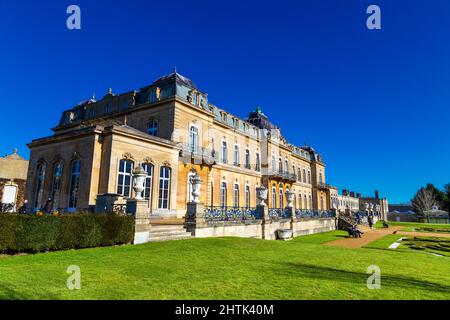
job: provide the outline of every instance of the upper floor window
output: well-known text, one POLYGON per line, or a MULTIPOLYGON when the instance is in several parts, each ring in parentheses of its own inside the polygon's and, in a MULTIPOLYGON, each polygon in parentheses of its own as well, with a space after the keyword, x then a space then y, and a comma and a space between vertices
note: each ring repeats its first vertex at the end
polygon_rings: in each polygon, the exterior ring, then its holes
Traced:
POLYGON ((319 183, 321 183, 322 185, 323 181, 323 176, 321 171, 319 174, 319 183))
POLYGON ((276 163, 275 156, 272 156, 272 171, 275 172, 276 170, 276 163))
POLYGON ((280 174, 284 171, 283 170, 282 162, 281 157, 278 162, 278 171, 280 174))
POLYGON ((111 106, 109 102, 107 103, 106 103, 104 108, 104 112, 107 113, 111 112, 111 106))
POLYGON ((154 136, 158 136, 158 122, 156 120, 152 120, 148 123, 147 128, 147 130, 148 134, 154 136))
POLYGON ((287 173, 289 170, 289 163, 287 159, 285 161, 285 169, 287 173))
POLYGON ((222 159, 222 163, 225 163, 226 165, 227 161, 228 152, 227 147, 227 143, 228 142, 224 141, 222 143, 222 153, 221 155, 222 159))
POLYGON ((299 166, 297 169, 297 180, 300 181, 301 181, 301 170, 299 166))
POLYGON ((245 167, 248 169, 250 169, 250 153, 249 149, 246 149, 245 152, 245 167))
POLYGON ((130 197, 131 195, 131 180, 132 176, 131 174, 133 167, 133 163, 131 160, 121 159, 119 163, 118 182, 118 184, 117 193, 125 197, 130 197))
POLYGON ((308 183, 311 184, 311 172, 312 171, 308 170, 308 183))
POLYGON ((171 174, 171 170, 168 166, 164 166, 160 168, 159 193, 158 209, 169 209, 170 186, 171 174))
POLYGON ((306 169, 303 169, 303 183, 306 183, 306 169))
POLYGON ((255 169, 256 171, 260 171, 260 158, 259 153, 256 153, 255 169))
POLYGON ((71 170, 69 190, 69 202, 68 209, 72 211, 76 209, 78 197, 79 182, 81 165, 81 161, 78 159, 72 161, 71 166, 71 170))
POLYGON ((239 147, 240 146, 236 145, 234 147, 234 165, 239 166, 240 164, 240 156, 239 147))
POLYGON ((190 147, 192 152, 198 152, 199 146, 199 135, 198 128, 194 126, 191 126, 190 128, 190 132, 189 141, 190 147))

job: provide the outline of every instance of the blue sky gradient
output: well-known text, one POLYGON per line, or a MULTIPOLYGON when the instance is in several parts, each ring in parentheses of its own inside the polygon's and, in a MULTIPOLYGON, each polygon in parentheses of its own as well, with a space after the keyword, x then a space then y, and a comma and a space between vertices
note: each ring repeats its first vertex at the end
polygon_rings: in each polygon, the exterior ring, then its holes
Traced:
POLYGON ((28 144, 32 139, 52 134, 50 128, 57 124, 62 111, 92 96, 102 97, 110 86, 117 93, 142 87, 177 67, 178 71, 195 82, 199 88, 208 93, 211 102, 243 118, 258 104, 275 124, 279 125, 288 140, 299 145, 308 143, 322 153, 327 164, 327 183, 371 195, 376 188, 393 203, 408 201, 419 187, 429 182, 441 187, 450 180, 450 141, 449 137, 450 73, 450 1, 365 1, 361 0, 273 1, 107 1, 59 0, 0 2, 0 106, 3 117, 0 139, 0 155, 8 154, 17 146, 20 154, 29 157, 28 144), (366 8, 371 4, 380 5, 382 14, 382 30, 371 31, 366 28, 366 8), (71 31, 66 28, 66 7, 75 3, 81 7, 81 30, 71 31))

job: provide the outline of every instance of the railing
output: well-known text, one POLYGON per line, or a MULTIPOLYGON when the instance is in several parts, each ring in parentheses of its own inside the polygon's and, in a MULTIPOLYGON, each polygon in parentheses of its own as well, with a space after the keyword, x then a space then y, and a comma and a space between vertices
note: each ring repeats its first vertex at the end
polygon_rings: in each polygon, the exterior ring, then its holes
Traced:
POLYGON ((318 210, 320 211, 315 210, 311 210, 305 209, 307 210, 300 209, 296 209, 295 212, 297 218, 330 218, 335 217, 335 212, 333 211, 328 211, 318 210))
POLYGON ((279 178, 292 181, 297 181, 297 175, 294 173, 290 173, 286 171, 284 172, 277 170, 279 171, 275 171, 275 170, 269 175, 276 178, 279 178))
POLYGON ((213 206, 205 208, 204 218, 207 223, 222 222, 226 222, 241 223, 247 221, 253 221, 261 219, 260 215, 255 208, 239 207, 217 207, 213 206))
POLYGON ((201 159, 206 163, 210 163, 212 164, 218 161, 217 152, 213 149, 211 149, 198 146, 200 145, 195 145, 186 143, 182 143, 181 145, 183 153, 183 156, 186 152, 187 153, 189 157, 196 159, 201 159))
POLYGON ((269 208, 269 212, 268 213, 270 218, 275 219, 289 219, 291 218, 290 214, 288 210, 284 208, 269 208))

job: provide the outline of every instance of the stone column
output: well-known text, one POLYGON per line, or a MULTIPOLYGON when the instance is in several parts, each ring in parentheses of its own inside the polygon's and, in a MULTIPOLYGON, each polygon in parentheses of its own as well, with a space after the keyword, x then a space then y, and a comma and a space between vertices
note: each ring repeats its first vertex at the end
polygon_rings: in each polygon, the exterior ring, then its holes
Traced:
POLYGON ((269 232, 270 234, 269 226, 272 222, 269 216, 269 210, 267 206, 263 205, 259 204, 261 205, 257 205, 256 209, 258 214, 262 221, 262 239, 270 239, 270 237, 269 232))
POLYGON ((187 212, 185 218, 185 226, 187 230, 187 231, 194 232, 195 235, 195 229, 199 228, 203 228, 207 226, 204 215, 205 215, 205 206, 203 203, 199 202, 191 202, 187 204, 187 212))

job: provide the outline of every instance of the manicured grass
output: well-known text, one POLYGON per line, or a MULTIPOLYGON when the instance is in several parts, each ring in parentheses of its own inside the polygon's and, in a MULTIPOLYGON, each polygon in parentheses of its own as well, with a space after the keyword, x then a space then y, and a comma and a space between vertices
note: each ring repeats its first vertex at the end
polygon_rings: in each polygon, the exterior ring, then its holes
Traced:
MULTIPOLYGON (((396 222, 388 221, 389 226, 404 226, 408 228, 424 228, 428 227, 429 228, 450 229, 450 224, 436 224, 426 223, 406 222, 396 222)), ((381 221, 377 221, 375 225, 376 228, 383 228, 382 223, 381 221)))
POLYGON ((347 233, 339 231, 329 233, 300 237, 290 241, 271 241, 237 238, 220 238, 198 239, 77 250, 0 258, 0 298, 5 299, 450 299, 449 259, 413 252, 399 252, 366 248, 350 249, 322 245, 321 243, 337 239, 347 233), (78 265, 81 269, 81 290, 67 290, 66 285, 67 275, 66 270, 69 265, 78 265), (381 290, 369 290, 366 285, 367 277, 366 270, 371 264, 381 267, 381 290))

